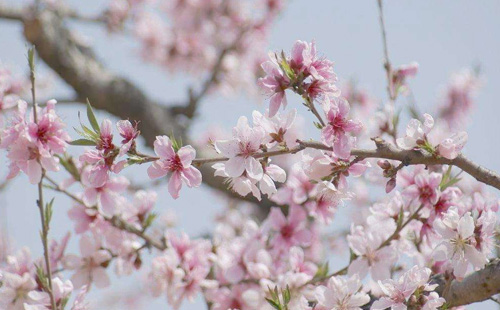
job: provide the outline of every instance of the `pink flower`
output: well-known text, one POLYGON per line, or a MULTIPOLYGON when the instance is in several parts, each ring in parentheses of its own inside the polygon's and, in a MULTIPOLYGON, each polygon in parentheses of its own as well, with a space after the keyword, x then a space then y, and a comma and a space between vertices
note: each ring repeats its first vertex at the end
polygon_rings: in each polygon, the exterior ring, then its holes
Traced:
POLYGON ((408 86, 406 82, 407 78, 413 77, 417 74, 419 66, 417 62, 413 62, 407 65, 402 65, 393 71, 392 82, 392 86, 394 87, 391 91, 393 92, 399 93, 406 95, 408 91, 408 86))
POLYGON ((151 179, 160 178, 170 173, 171 174, 168 185, 169 192, 174 199, 178 199, 182 185, 183 180, 188 187, 198 187, 201 183, 202 177, 200 171, 191 165, 192 161, 196 156, 196 152, 193 147, 188 146, 181 147, 176 153, 168 136, 157 136, 154 145, 155 153, 161 158, 154 162, 148 169, 148 174, 151 179))
POLYGON ((0 305, 1 309, 11 309, 18 310, 24 309, 23 304, 31 300, 28 295, 29 292, 37 287, 37 284, 34 278, 28 273, 24 273, 23 275, 11 274, 12 273, 2 272, 2 285, 0 288, 0 305))
POLYGON ((139 190, 134 195, 133 205, 134 213, 136 213, 139 218, 145 218, 145 217, 153 208, 157 200, 157 193, 153 191, 149 191, 139 190))
POLYGON ((316 194, 315 200, 306 203, 306 207, 309 211, 309 215, 320 221, 319 223, 328 224, 332 221, 336 211, 339 204, 344 202, 344 200, 348 200, 352 197, 352 193, 343 191, 336 188, 332 183, 327 181, 323 181, 318 184, 314 191, 316 194))
POLYGON ((64 153, 66 149, 66 144, 70 139, 69 135, 64 130, 65 125, 60 118, 56 115, 55 108, 56 100, 49 100, 46 106, 38 116, 37 123, 33 122, 28 124, 28 139, 36 144, 39 150, 42 149, 60 154, 64 153))
POLYGON ((367 304, 370 300, 370 297, 364 292, 360 290, 362 285, 361 281, 357 275, 350 277, 331 277, 328 281, 327 286, 320 286, 316 288, 315 295, 319 305, 328 309, 357 310, 361 310, 363 305, 367 304))
POLYGON ((439 155, 446 158, 451 160, 457 157, 460 152, 463 148, 467 141, 468 137, 467 133, 462 131, 454 134, 450 137, 442 141, 438 146, 437 150, 439 155))
POLYGON ((313 278, 318 269, 317 265, 309 261, 306 261, 305 255, 303 249, 300 247, 295 246, 290 249, 289 254, 289 260, 290 270, 296 273, 303 273, 313 278))
POLYGON ((282 114, 276 114, 275 116, 271 117, 264 115, 257 111, 253 111, 252 115, 253 117, 253 122, 255 126, 263 128, 266 134, 265 140, 268 147, 271 148, 277 145, 284 145, 290 148, 297 145, 297 130, 294 130, 294 124, 296 117, 296 109, 291 109, 286 115, 282 114))
POLYGON ((273 196, 277 191, 274 181, 282 183, 286 181, 286 173, 283 169, 278 166, 273 164, 270 164, 262 169, 264 172, 262 178, 259 182, 259 187, 261 192, 269 197, 273 196))
POLYGON ((257 289, 253 286, 246 284, 240 284, 234 286, 230 289, 226 287, 220 288, 209 293, 209 300, 211 300, 213 304, 211 308, 213 310, 226 310, 230 309, 247 310, 252 310, 254 309, 265 308, 260 305, 263 299, 258 293, 257 289))
POLYGON ((436 310, 441 309, 441 307, 446 301, 445 299, 441 297, 435 292, 431 292, 426 296, 425 297, 425 303, 422 308, 422 310, 436 310))
POLYGON ((102 249, 101 239, 95 234, 90 235, 83 235, 79 241, 81 257, 72 254, 68 255, 64 258, 64 264, 67 269, 76 271, 71 278, 71 280, 76 287, 81 287, 84 285, 90 286, 92 282, 99 288, 103 288, 109 286, 110 280, 102 264, 106 263, 111 260, 112 257, 109 251, 102 249))
POLYGON ((273 117, 278 111, 282 104, 286 108, 287 102, 285 91, 289 86, 291 80, 283 72, 280 68, 275 59, 271 59, 273 60, 264 62, 261 66, 267 76, 258 79, 258 83, 261 88, 270 96, 269 117, 273 117))
POLYGON ((334 83, 338 80, 333 70, 333 62, 330 61, 323 57, 318 57, 315 42, 309 43, 298 40, 293 45, 290 58, 288 61, 292 70, 294 71, 295 75, 301 76, 304 79, 306 79, 305 84, 306 91, 311 98, 315 98, 319 96, 332 96, 337 97, 340 95, 340 91, 334 83))
POLYGON ((175 290, 182 285, 181 283, 185 273, 180 267, 179 269, 180 260, 179 256, 175 250, 170 248, 166 250, 159 256, 154 258, 151 265, 152 272, 149 275, 149 281, 153 296, 158 296, 167 291, 170 296, 170 292, 175 290))
POLYGON ((119 156, 126 154, 131 148, 135 148, 135 139, 139 136, 140 132, 137 128, 137 123, 133 126, 129 120, 119 120, 116 125, 121 137, 124 139, 121 141, 122 145, 120 148, 119 156))
POLYGON ((259 127, 252 128, 248 125, 248 121, 246 117, 243 116, 239 118, 237 126, 233 130, 233 139, 227 140, 216 141, 215 146, 218 152, 219 152, 230 159, 224 163, 224 169, 229 177, 238 177, 245 173, 251 178, 258 181, 263 177, 263 169, 261 163, 252 156, 260 152, 260 145, 262 144, 265 134, 263 129, 259 127))
POLYGON ((94 188, 91 181, 90 183, 88 169, 85 169, 82 174, 82 184, 84 185, 85 189, 83 196, 84 202, 88 207, 97 205, 99 211, 108 216, 112 216, 118 213, 120 205, 123 204, 123 198, 119 194, 127 189, 130 184, 129 180, 122 176, 120 176, 108 179, 102 186, 94 188))
POLYGON ((425 205, 431 206, 435 205, 438 201, 440 197, 441 192, 439 187, 442 179, 442 175, 438 173, 433 172, 429 173, 425 171, 419 174, 415 178, 415 184, 409 186, 403 191, 403 195, 404 195, 410 198, 418 198, 419 202, 425 205))
POLYGON ((261 192, 257 186, 257 181, 246 176, 230 177, 226 171, 226 167, 224 163, 217 163, 212 166, 215 170, 214 175, 224 177, 228 179, 229 184, 229 188, 243 197, 247 196, 250 193, 259 200, 261 200, 261 192))
POLYGON ((100 134, 99 138, 97 142, 96 149, 103 152, 106 155, 110 152, 114 150, 115 147, 113 143, 112 122, 108 119, 104 119, 101 124, 99 134, 100 134))
POLYGON ((289 174, 289 176, 285 185, 279 189, 277 194, 273 196, 273 200, 279 204, 301 204, 305 202, 310 196, 316 185, 311 182, 309 177, 305 174, 302 163, 298 163, 293 165, 289 174))
POLYGON ((79 157, 80 162, 85 163, 91 164, 90 168, 86 168, 89 170, 83 172, 88 174, 87 179, 89 184, 94 187, 101 187, 108 181, 109 177, 109 172, 119 173, 124 167, 126 163, 125 160, 114 163, 116 156, 107 154, 109 155, 104 154, 104 152, 96 150, 87 150, 84 154, 79 157))
POLYGON ((434 126, 434 120, 430 114, 424 114, 424 123, 416 119, 412 119, 407 126, 406 131, 406 136, 403 138, 398 138, 397 141, 398 146, 404 149, 410 150, 422 146, 427 140, 427 136, 434 126))
POLYGON ((303 168, 306 175, 315 181, 320 181, 328 177, 338 177, 339 187, 343 188, 347 188, 347 176, 358 177, 364 174, 367 168, 371 167, 371 163, 364 161, 352 163, 347 159, 343 160, 335 157, 331 154, 318 150, 308 149, 303 151, 303 168))
POLYGON ((434 228, 441 237, 443 241, 434 249, 434 258, 438 261, 450 261, 455 277, 460 280, 464 278, 470 264, 477 269, 484 267, 488 260, 484 254, 476 249, 476 241, 474 233, 475 227, 474 220, 469 211, 462 216, 460 216, 456 207, 451 207, 442 219, 437 219, 434 223, 434 228))
MULTIPOLYGON (((33 290, 28 295, 31 300, 29 303, 24 303, 24 310, 51 310, 51 302, 49 294, 45 292, 33 290)), ((70 280, 63 281, 57 277, 52 279, 52 284, 53 294, 56 304, 60 305, 65 298, 69 298, 73 290, 73 285, 70 280)))
POLYGON ((373 303, 371 310, 383 310, 390 307, 393 310, 406 310, 409 299, 418 288, 421 288, 425 291, 432 291, 437 285, 427 285, 431 271, 429 268, 421 268, 415 265, 413 268, 403 274, 397 281, 390 279, 382 281, 377 281, 384 295, 373 303))
POLYGON ((332 102, 328 99, 324 102, 324 107, 327 119, 327 125, 322 130, 322 139, 325 144, 333 146, 334 153, 339 157, 345 159, 350 156, 350 151, 354 143, 355 139, 347 135, 347 133, 358 134, 363 128, 362 124, 357 120, 349 119, 349 109, 350 111, 349 103, 344 98, 340 98, 332 102))
POLYGON ((463 129, 469 115, 474 106, 474 100, 478 91, 484 83, 481 78, 474 70, 467 69, 463 69, 452 75, 446 89, 442 99, 442 103, 439 108, 439 115, 442 120, 443 118, 449 127, 455 129, 463 129))
POLYGON ((11 162, 8 178, 13 178, 21 171, 25 172, 29 177, 30 183, 35 184, 40 181, 43 169, 51 171, 59 171, 59 159, 53 155, 64 153, 66 148, 66 142, 69 141, 69 135, 63 130, 64 125, 60 118, 55 114, 55 100, 50 100, 44 109, 38 108, 38 122, 34 123, 33 116, 29 121, 25 117, 27 106, 26 102, 19 101, 17 114, 13 118, 10 127, 4 131, 0 147, 8 149, 8 157, 11 162))
POLYGON ((97 210, 80 204, 75 204, 68 212, 68 216, 71 220, 75 222, 75 232, 78 234, 84 233, 92 227, 95 222, 100 216, 97 210))
POLYGON ((397 260, 397 254, 392 246, 386 246, 379 249, 388 231, 382 227, 377 227, 377 231, 371 231, 360 226, 351 226, 351 234, 347 236, 348 243, 353 253, 359 256, 349 265, 348 272, 349 275, 358 274, 362 280, 370 270, 373 281, 374 280, 382 280, 390 278, 390 272, 392 264, 397 260))
POLYGON ((278 232, 272 239, 272 243, 276 250, 286 250, 295 245, 308 245, 310 242, 311 232, 307 229, 306 224, 307 215, 301 206, 293 205, 289 209, 288 217, 287 218, 279 208, 272 208, 267 220, 271 230, 278 232))

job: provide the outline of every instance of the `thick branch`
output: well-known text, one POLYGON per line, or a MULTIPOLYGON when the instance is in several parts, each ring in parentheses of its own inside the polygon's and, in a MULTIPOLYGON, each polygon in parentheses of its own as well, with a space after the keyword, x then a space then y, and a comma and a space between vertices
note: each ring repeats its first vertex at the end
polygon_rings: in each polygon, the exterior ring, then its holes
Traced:
MULTIPOLYGON (((484 301, 497 294, 500 293, 500 260, 496 259, 485 267, 484 269, 477 271, 473 273, 460 282, 455 280, 452 283, 448 292, 443 296, 450 307, 454 307, 484 301)), ((444 292, 445 281, 440 278, 434 281, 440 284, 436 290, 440 295, 444 292)))
POLYGON ((4 4, 0 2, 0 18, 3 19, 17 21, 22 21, 24 13, 22 9, 20 8, 13 7, 4 5, 4 4))
MULTIPOLYGON (((92 50, 77 40, 66 27, 63 23, 62 17, 52 11, 43 11, 35 18, 28 20, 24 20, 24 33, 27 40, 36 46, 40 57, 65 81, 74 89, 78 98, 88 98, 94 107, 104 110, 122 119, 132 119, 140 121, 139 128, 148 145, 152 146, 156 136, 161 134, 174 135, 188 142, 185 135, 186 129, 175 117, 168 107, 163 106, 147 97, 142 91, 130 81, 113 73, 105 68, 95 55, 92 50)), ((227 186, 219 179, 214 177, 211 168, 207 166, 200 168, 203 175, 204 184, 227 194, 227 186)), ((268 200, 258 203, 266 208, 272 204, 268 200)), ((231 197, 242 199, 242 198, 230 192, 231 197)), ((252 197, 246 201, 257 202, 252 197)))
MULTIPOLYGON (((413 150, 402 150, 391 144, 385 142, 381 140, 375 139, 377 146, 375 150, 357 149, 353 149, 350 154, 360 159, 373 158, 387 159, 400 161, 405 165, 416 165, 420 164, 427 165, 452 165, 458 167, 472 176, 478 181, 499 189, 500 189, 500 175, 493 171, 483 167, 475 163, 467 158, 462 154, 452 160, 441 157, 436 157, 432 155, 413 150)), ((294 148, 283 150, 264 153, 259 153, 254 155, 255 158, 261 158, 293 153, 296 153, 306 148, 311 148, 328 151, 332 148, 320 142, 312 141, 298 141, 299 145, 294 148)), ((196 159, 192 162, 199 165, 203 164, 224 161, 228 158, 221 157, 204 159, 202 158, 196 159)))

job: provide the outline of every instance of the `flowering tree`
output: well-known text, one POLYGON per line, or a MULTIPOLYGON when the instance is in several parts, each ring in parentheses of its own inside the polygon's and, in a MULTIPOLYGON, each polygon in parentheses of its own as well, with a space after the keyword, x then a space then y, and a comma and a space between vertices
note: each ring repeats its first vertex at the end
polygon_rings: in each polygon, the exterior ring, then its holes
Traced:
POLYGON ((367 94, 352 85, 339 86, 332 61, 319 55, 315 42, 296 41, 288 52, 273 52, 266 57, 265 45, 269 27, 284 5, 280 0, 252 1, 170 1, 112 0, 108 10, 98 17, 83 16, 56 1, 39 2, 26 9, 0 6, 0 17, 23 22, 25 39, 36 46, 28 50, 29 80, 18 79, 5 68, 0 68, 0 146, 9 160, 7 181, 22 173, 37 188, 43 255, 33 258, 27 248, 0 253, 0 304, 3 309, 90 309, 85 299, 87 291, 111 285, 109 274, 128 275, 141 272, 147 275, 146 287, 152 296, 164 296, 173 309, 201 294, 209 309, 345 310, 350 309, 450 309, 494 298, 500 291, 500 262, 495 257, 498 199, 488 192, 489 186, 500 190, 500 176, 466 158, 461 152, 468 138, 461 125, 468 116, 480 79, 468 70, 453 76, 442 105, 432 115, 411 109, 413 119, 407 124, 399 124, 398 99, 412 92, 407 81, 418 72, 418 63, 392 67, 387 49, 382 0, 378 1, 387 77, 387 103, 377 108, 367 94), (189 90, 185 105, 166 106, 151 100, 129 81, 108 71, 65 25, 66 18, 104 24, 110 32, 126 31, 130 26, 142 44, 145 59, 173 70, 208 76, 200 85, 189 90), (159 220, 153 210, 157 195, 146 188, 139 189, 120 173, 137 164, 150 179, 166 180, 165 189, 174 199, 204 184, 256 205, 252 211, 233 205, 217 219, 210 237, 191 237, 159 220), (185 134, 196 114, 197 104, 209 93, 257 89, 267 94, 269 107, 235 119, 235 126, 230 134, 213 133, 201 143, 185 134), (36 54, 76 91, 74 101, 86 104, 86 117, 75 131, 68 130, 58 113, 56 99, 37 104, 36 54), (47 190, 67 196, 74 202, 67 216, 73 222, 80 253, 66 253, 69 236, 50 236, 51 218, 58 199, 46 200, 47 190), (336 222, 338 208, 357 208, 356 215, 346 233, 334 236, 327 228, 336 222), (349 250, 343 267, 330 270, 327 258, 343 252, 327 244, 345 241, 349 250), (306 137, 298 119, 308 112, 315 116, 316 136, 306 137), (93 108, 103 109, 123 120, 113 123, 110 119, 97 120, 93 108), (301 99, 303 107, 286 103, 292 95, 301 99), (141 136, 153 150, 141 150, 137 141, 141 136), (56 182, 55 174, 65 175, 64 182, 56 182), (165 13, 170 23, 163 23, 165 13), (79 156, 69 156, 68 149, 79 156))

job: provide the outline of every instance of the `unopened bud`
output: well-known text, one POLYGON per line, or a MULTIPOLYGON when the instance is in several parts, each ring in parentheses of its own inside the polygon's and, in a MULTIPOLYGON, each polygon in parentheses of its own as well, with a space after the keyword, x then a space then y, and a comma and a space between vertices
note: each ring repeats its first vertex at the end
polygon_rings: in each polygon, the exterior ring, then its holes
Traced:
POLYGON ((386 184, 386 193, 389 193, 395 188, 396 184, 396 178, 391 178, 386 184))

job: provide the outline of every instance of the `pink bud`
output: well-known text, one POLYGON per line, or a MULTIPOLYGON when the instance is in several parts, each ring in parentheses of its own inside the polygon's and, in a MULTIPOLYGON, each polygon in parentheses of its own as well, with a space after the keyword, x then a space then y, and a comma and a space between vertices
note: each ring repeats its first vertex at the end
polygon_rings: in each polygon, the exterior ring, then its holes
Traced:
POLYGON ((386 184, 386 193, 389 193, 395 188, 396 184, 396 178, 391 178, 386 184))

